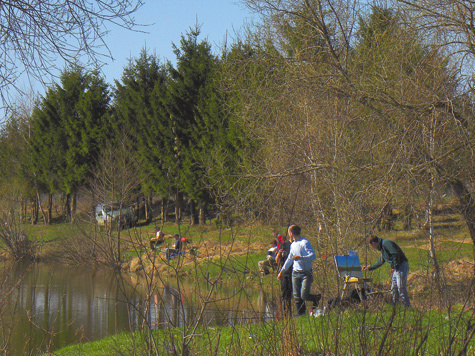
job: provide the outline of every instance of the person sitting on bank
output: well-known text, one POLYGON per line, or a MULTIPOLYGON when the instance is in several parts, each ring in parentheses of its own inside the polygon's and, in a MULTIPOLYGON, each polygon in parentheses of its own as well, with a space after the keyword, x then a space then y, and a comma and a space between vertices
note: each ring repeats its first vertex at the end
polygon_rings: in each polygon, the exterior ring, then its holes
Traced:
POLYGON ((270 246, 266 254, 266 260, 260 261, 258 263, 259 270, 261 275, 266 275, 270 273, 268 268, 272 268, 274 271, 277 267, 276 258, 275 260, 277 249, 277 243, 274 239, 270 242, 270 246))
POLYGON ((165 251, 165 258, 168 260, 173 257, 177 256, 182 250, 182 242, 179 235, 177 234, 174 235, 175 240, 171 248, 166 248, 165 251))
POLYGON ((157 226, 155 232, 155 236, 150 239, 150 249, 154 251, 157 245, 161 245, 164 241, 165 235, 161 230, 160 227, 157 226))

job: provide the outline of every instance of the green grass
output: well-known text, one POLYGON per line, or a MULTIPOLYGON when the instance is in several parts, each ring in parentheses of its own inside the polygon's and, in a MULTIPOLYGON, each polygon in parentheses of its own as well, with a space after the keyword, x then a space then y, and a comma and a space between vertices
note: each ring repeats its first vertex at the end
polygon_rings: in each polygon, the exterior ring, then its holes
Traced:
POLYGON ((54 240, 68 237, 68 233, 71 231, 72 227, 70 223, 59 223, 46 226, 44 225, 39 225, 23 224, 21 227, 25 232, 30 240, 32 241, 36 240, 41 242, 52 241, 54 240))
MULTIPOLYGON (((473 316, 471 312, 461 312, 453 311, 450 315, 445 312, 429 312, 423 313, 413 309, 395 308, 385 306, 382 310, 358 309, 335 309, 327 315, 317 318, 306 316, 294 319, 228 327, 202 327, 193 335, 189 334, 191 329, 178 328, 154 331, 152 334, 141 332, 111 336, 92 343, 74 345, 55 351, 55 355, 107 355, 132 354, 132 349, 137 354, 146 354, 152 350, 157 351, 159 355, 174 344, 177 351, 181 355, 184 340, 192 339, 188 346, 192 355, 209 355, 217 351, 217 355, 272 355, 295 354, 299 351, 304 355, 375 355, 382 349, 382 354, 399 355, 421 354, 432 355, 444 354, 454 355, 464 349, 466 337, 472 330, 473 316), (157 348, 150 347, 152 339, 157 348)), ((468 354, 474 351, 473 341, 468 344, 468 354)))
MULTIPOLYGON (((134 347, 134 341, 136 336, 140 335, 140 333, 130 334, 132 333, 120 333, 107 337, 95 342, 83 343, 68 346, 59 350, 54 352, 54 355, 94 355, 111 356, 120 354, 120 352, 127 352, 124 350, 129 350, 134 347)), ((135 347, 143 348, 140 342, 135 347)))
MULTIPOLYGON (((263 259, 263 254, 259 253, 252 253, 242 256, 231 256, 227 259, 224 255, 222 258, 206 258, 200 259, 199 268, 194 264, 183 265, 179 268, 184 272, 185 275, 194 275, 197 268, 202 271, 205 271, 207 277, 213 279, 221 276, 228 284, 239 283, 241 278, 253 274, 257 275, 257 264, 259 260, 263 259)), ((173 259, 169 262, 176 267, 179 259, 173 259)))

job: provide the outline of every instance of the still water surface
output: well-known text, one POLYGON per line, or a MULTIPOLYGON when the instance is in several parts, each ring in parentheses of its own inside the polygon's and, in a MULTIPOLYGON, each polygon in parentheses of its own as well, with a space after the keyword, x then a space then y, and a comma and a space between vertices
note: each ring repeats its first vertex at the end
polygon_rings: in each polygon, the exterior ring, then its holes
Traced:
POLYGON ((201 325, 230 325, 270 320, 276 317, 274 300, 276 291, 249 294, 244 290, 222 288, 209 296, 212 286, 171 281, 156 284, 152 287, 149 283, 140 283, 127 275, 120 275, 108 270, 83 267, 67 267, 62 265, 40 263, 25 265, 3 266, 2 286, 0 290, 0 306, 6 306, 0 309, 0 331, 3 339, 0 347, 8 346, 11 355, 36 354, 40 350, 53 350, 74 343, 91 341, 124 331, 135 331, 145 327, 160 328, 179 326, 196 322, 204 300, 210 301, 200 321, 201 325))

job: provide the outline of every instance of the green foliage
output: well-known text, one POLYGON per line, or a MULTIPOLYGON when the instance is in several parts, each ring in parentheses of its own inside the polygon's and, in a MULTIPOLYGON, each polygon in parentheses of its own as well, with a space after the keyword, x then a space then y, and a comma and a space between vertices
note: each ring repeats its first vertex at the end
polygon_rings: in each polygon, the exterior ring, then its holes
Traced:
POLYGON ((60 190, 68 194, 76 193, 79 187, 84 184, 96 159, 108 136, 109 131, 109 100, 108 87, 99 76, 97 72, 88 73, 78 66, 62 73, 61 78, 61 85, 57 84, 49 90, 34 112, 32 120, 32 132, 29 142, 29 160, 24 174, 41 186, 45 187, 46 192, 51 193, 60 190))
POLYGON ((47 93, 43 101, 33 113, 31 135, 29 139, 29 151, 27 156, 27 160, 23 174, 28 179, 35 182, 36 187, 52 194, 59 189, 62 183, 58 174, 60 168, 65 166, 65 143, 62 139, 63 135, 59 114, 55 106, 59 106, 54 92, 51 88, 47 93))
POLYGON ((212 186, 226 177, 237 168, 238 157, 242 136, 240 130, 230 119, 229 113, 224 110, 227 98, 222 93, 220 85, 221 62, 211 53, 211 46, 205 41, 198 41, 199 29, 194 29, 180 39, 180 47, 174 47, 177 58, 176 69, 169 62, 167 67, 160 65, 156 57, 148 55, 144 49, 139 57, 126 68, 120 82, 116 81, 115 100, 115 112, 118 124, 117 128, 131 133, 135 140, 135 148, 139 152, 144 180, 143 191, 148 192, 152 190, 162 196, 166 197, 177 192, 183 193, 202 208, 213 202, 214 193, 212 186))
POLYGON ((23 173, 27 171, 28 157, 28 146, 29 124, 30 118, 24 115, 14 114, 4 124, 0 134, 0 176, 2 179, 4 190, 10 192, 7 194, 12 195, 14 191, 18 191, 22 192, 16 197, 28 197, 34 195, 34 182, 29 174, 29 178, 23 173))
POLYGON ((175 47, 174 51, 177 58, 177 65, 176 69, 170 66, 170 80, 168 89, 167 106, 172 123, 172 130, 174 134, 174 141, 175 158, 177 163, 179 188, 182 192, 186 192, 195 202, 205 203, 208 197, 205 181, 205 167, 201 164, 200 157, 207 155, 213 148, 213 139, 221 133, 219 122, 223 119, 217 106, 221 105, 218 99, 216 91, 216 85, 213 79, 216 73, 217 59, 212 55, 210 46, 205 40, 198 43, 199 29, 189 32, 187 37, 182 36, 180 43, 180 48, 175 47))
POLYGON ((213 159, 213 182, 220 192, 221 204, 224 219, 230 219, 232 215, 239 215, 246 211, 257 211, 261 212, 266 208, 260 205, 266 196, 266 181, 260 179, 266 170, 266 157, 273 155, 277 158, 280 154, 280 149, 284 146, 281 138, 284 133, 278 121, 282 113, 286 111, 285 105, 280 105, 278 97, 283 94, 281 86, 285 86, 285 78, 281 76, 280 70, 285 60, 272 44, 252 45, 237 41, 226 54, 221 67, 221 89, 225 96, 227 112, 229 118, 228 135, 229 140, 226 146, 215 153, 213 159))
MULTIPOLYGON (((200 327, 195 334, 189 348, 195 355, 208 355, 216 350, 216 355, 238 354, 243 355, 325 354, 334 355, 349 354, 362 355, 377 354, 381 349, 384 354, 408 355, 413 354, 441 354, 456 355, 466 348, 469 354, 473 351, 473 343, 465 344, 466 337, 470 332, 473 319, 469 312, 454 311, 449 314, 442 312, 421 312, 414 310, 406 310, 386 308, 381 310, 355 309, 335 310, 324 316, 317 318, 304 316, 296 319, 228 327, 200 327)), ((145 354, 145 334, 138 332, 131 335, 120 334, 91 343, 75 345, 55 351, 55 355, 108 355, 110 350, 114 350, 114 354, 121 352, 130 352, 133 348, 136 353, 145 354)), ((160 347, 159 351, 173 340, 178 352, 181 352, 181 338, 182 328, 178 328, 172 333, 166 330, 157 330, 152 336, 160 347)))
POLYGON ((372 9, 368 19, 366 19, 360 15, 358 20, 359 24, 359 31, 358 35, 360 39, 359 44, 364 47, 368 47, 370 50, 373 46, 377 46, 381 41, 380 37, 389 37, 395 34, 395 32, 400 25, 397 17, 392 9, 386 7, 376 6, 372 6, 372 9))
POLYGON ((170 180, 169 173, 172 151, 172 137, 168 114, 165 109, 164 104, 166 94, 168 75, 164 66, 160 64, 158 58, 147 53, 146 49, 143 49, 139 57, 133 61, 125 68, 120 82, 116 80, 116 87, 114 95, 115 99, 116 132, 128 132, 134 139, 135 144, 132 148, 138 151, 141 163, 141 171, 144 193, 152 190, 162 196, 167 196, 173 184, 170 180))

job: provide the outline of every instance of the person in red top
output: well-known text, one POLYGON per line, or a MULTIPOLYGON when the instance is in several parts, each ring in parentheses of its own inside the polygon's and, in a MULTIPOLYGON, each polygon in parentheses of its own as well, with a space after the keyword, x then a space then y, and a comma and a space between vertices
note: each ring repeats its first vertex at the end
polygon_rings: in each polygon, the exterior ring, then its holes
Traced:
POLYGON ((281 246, 285 241, 284 237, 280 234, 276 233, 278 232, 274 230, 273 233, 274 236, 277 244, 277 251, 279 250, 281 246))

